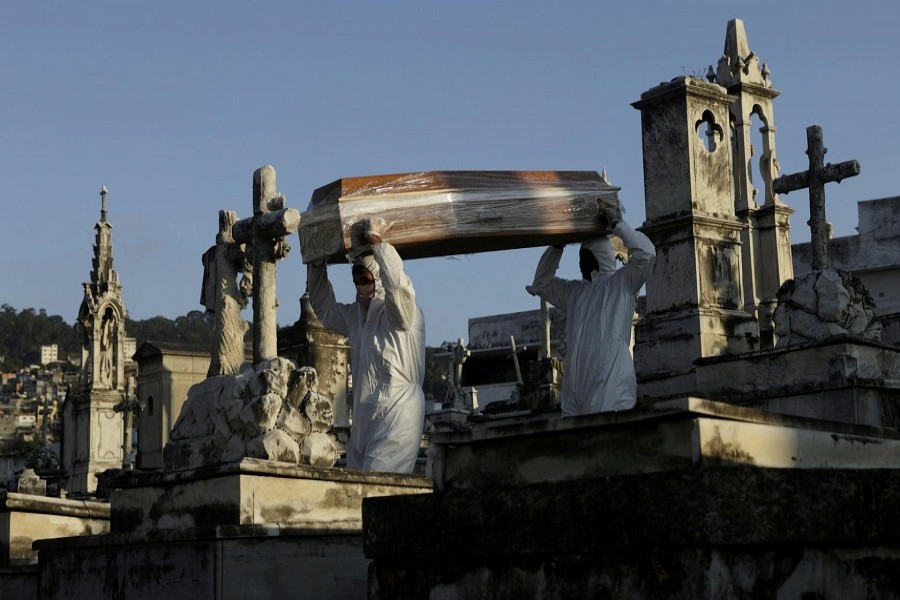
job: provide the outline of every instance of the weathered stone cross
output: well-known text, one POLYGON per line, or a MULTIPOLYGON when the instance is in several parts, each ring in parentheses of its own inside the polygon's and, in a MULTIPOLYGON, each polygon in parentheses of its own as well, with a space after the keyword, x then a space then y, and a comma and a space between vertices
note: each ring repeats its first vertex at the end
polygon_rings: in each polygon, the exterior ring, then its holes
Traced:
POLYGON ((42 417, 42 423, 40 428, 42 439, 42 446, 48 446, 49 444, 48 432, 49 428, 49 416, 54 412, 49 406, 49 398, 45 396, 43 400, 43 406, 39 413, 42 417))
POLYGON ((134 458, 132 450, 133 428, 133 417, 140 411, 141 407, 140 403, 135 394, 135 384, 133 376, 129 376, 126 385, 125 393, 123 399, 113 407, 114 412, 123 412, 123 469, 132 469, 134 462, 134 458))
POLYGON ((301 216, 298 210, 291 208, 284 208, 285 196, 276 192, 276 175, 273 166, 264 166, 254 172, 253 183, 253 217, 236 222, 232 228, 233 239, 239 243, 249 243, 252 251, 253 292, 253 363, 277 357, 276 284, 276 260, 284 257, 290 249, 283 237, 298 230, 301 216))
POLYGON ((860 173, 860 164, 855 160, 834 164, 824 164, 824 156, 827 150, 824 146, 821 126, 814 125, 807 128, 807 138, 808 148, 806 152, 809 158, 809 170, 779 177, 773 181, 773 189, 775 193, 787 194, 792 191, 808 187, 810 202, 810 217, 808 223, 811 228, 812 270, 820 270, 828 267, 827 246, 828 242, 827 225, 825 217, 825 183, 838 182, 845 178, 856 176, 860 173))

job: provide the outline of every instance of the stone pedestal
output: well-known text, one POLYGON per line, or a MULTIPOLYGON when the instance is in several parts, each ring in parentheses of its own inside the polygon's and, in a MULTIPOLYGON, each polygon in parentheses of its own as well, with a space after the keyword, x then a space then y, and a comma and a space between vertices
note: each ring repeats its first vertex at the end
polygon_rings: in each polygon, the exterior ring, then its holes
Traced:
POLYGON ((102 534, 109 530, 110 507, 107 503, 36 496, 12 492, 0 494, 0 566, 37 564, 37 553, 32 550, 32 542, 43 539, 102 534))
POLYGON ((114 411, 114 407, 124 399, 123 391, 116 390, 103 390, 81 389, 73 399, 72 425, 66 423, 66 437, 71 436, 73 441, 71 460, 67 458, 70 474, 68 489, 73 494, 91 494, 96 491, 98 474, 108 469, 121 468, 123 461, 123 453, 122 446, 124 433, 122 416, 114 411))
POLYGON ((794 347, 756 352, 741 355, 714 357, 697 360, 696 378, 706 397, 713 399, 788 415, 893 429, 900 429, 900 349, 857 336, 843 335, 794 347))
POLYGON ((111 531, 108 535, 39 542, 42 599, 102 597, 152 598, 189 597, 198 599, 311 597, 318 598, 365 598, 368 561, 362 553, 362 499, 373 496, 431 493, 430 478, 304 466, 245 458, 237 461, 178 471, 154 472, 123 471, 111 480, 111 531))
POLYGON ((34 541, 74 536, 97 535, 109 531, 109 505, 101 502, 72 500, 9 492, 0 494, 0 597, 22 600, 38 598, 38 554, 32 547, 34 541))
POLYGON ((431 480, 424 477, 355 471, 335 468, 321 468, 247 458, 236 461, 173 472, 124 472, 111 483, 112 533, 188 529, 211 530, 221 526, 272 525, 283 527, 307 526, 312 524, 360 528, 362 498, 373 496, 431 492, 431 480))
POLYGON ((467 430, 436 432, 430 441, 433 448, 433 477, 436 490, 467 489, 505 485, 517 485, 725 466, 753 466, 763 468, 900 468, 900 431, 858 426, 781 415, 690 397, 656 403, 643 409, 563 419, 556 415, 523 416, 468 423, 467 430))

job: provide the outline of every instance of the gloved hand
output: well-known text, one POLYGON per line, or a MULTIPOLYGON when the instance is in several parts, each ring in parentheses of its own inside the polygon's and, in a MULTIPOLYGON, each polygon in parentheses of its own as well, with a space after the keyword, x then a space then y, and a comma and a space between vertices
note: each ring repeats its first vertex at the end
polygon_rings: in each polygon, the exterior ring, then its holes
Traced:
POLYGON ((383 235, 389 227, 388 223, 381 217, 375 217, 368 220, 365 229, 365 237, 369 244, 378 244, 382 242, 383 235))
POLYGON ((614 229, 616 225, 623 221, 621 210, 617 207, 613 206, 606 206, 600 210, 600 220, 605 223, 606 227, 610 230, 614 229))
POLYGON ((362 255, 370 251, 371 251, 371 245, 367 244, 357 244, 352 246, 347 250, 346 255, 348 262, 353 263, 362 255))

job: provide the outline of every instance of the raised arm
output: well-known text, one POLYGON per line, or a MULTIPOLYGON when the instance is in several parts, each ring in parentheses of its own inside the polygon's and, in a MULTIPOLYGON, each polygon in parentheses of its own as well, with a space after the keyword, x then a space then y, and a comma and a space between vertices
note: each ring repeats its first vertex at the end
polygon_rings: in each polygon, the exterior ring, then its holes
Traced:
POLYGON ((413 327, 418 309, 416 305, 415 291, 411 281, 404 271, 402 260, 394 247, 386 242, 372 244, 374 257, 379 266, 381 282, 385 293, 385 305, 387 314, 393 326, 401 330, 409 330, 413 327))
POLYGON ((543 299, 552 304, 558 309, 565 312, 569 295, 573 282, 555 276, 563 253, 563 248, 558 246, 550 246, 545 250, 538 263, 532 285, 525 287, 528 293, 539 296, 543 299))
POLYGON ((619 221, 613 229, 613 233, 622 239, 629 251, 629 261, 622 269, 629 283, 629 287, 636 295, 647 280, 654 264, 656 254, 654 246, 646 235, 635 230, 624 221, 619 221))
POLYGON ((327 275, 327 268, 324 262, 308 265, 307 281, 311 304, 314 311, 325 327, 343 335, 349 335, 349 312, 353 308, 348 305, 337 303, 333 290, 327 275))

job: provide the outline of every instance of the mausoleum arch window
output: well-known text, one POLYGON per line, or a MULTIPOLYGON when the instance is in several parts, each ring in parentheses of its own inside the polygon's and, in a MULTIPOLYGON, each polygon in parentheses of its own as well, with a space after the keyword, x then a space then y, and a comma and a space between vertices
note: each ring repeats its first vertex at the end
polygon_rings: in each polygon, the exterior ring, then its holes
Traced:
POLYGON ((724 139, 724 129, 718 122, 717 124, 715 117, 711 111, 705 110, 702 114, 701 119, 695 123, 695 131, 706 149, 710 152, 715 152, 717 145, 724 139))
POLYGON ((769 120, 762 105, 758 104, 753 104, 753 107, 750 113, 752 118, 752 116, 757 116, 761 124, 760 130, 768 127, 769 120))

